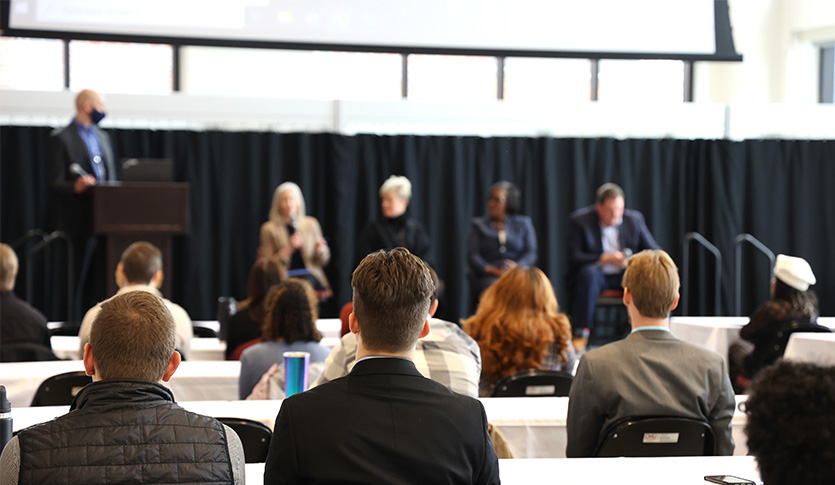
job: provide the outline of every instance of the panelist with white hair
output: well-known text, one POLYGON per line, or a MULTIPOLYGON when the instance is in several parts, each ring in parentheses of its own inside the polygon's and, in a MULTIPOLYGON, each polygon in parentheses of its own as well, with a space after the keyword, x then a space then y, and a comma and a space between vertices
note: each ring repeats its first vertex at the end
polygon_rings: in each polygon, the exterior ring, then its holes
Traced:
POLYGON ((423 226, 406 213, 412 196, 412 183, 404 176, 391 175, 382 185, 379 190, 381 201, 381 216, 368 222, 361 231, 357 243, 355 260, 359 262, 368 254, 381 249, 390 250, 396 247, 404 247, 420 258, 427 260, 431 248, 429 236, 423 226))
POLYGON ((321 227, 317 219, 306 215, 305 201, 299 186, 292 182, 284 182, 276 188, 273 199, 268 221, 261 225, 259 257, 267 257, 279 263, 282 278, 295 277, 308 281, 317 293, 320 299, 329 297, 332 293, 323 268, 330 262, 331 252, 327 242, 323 237, 321 227))

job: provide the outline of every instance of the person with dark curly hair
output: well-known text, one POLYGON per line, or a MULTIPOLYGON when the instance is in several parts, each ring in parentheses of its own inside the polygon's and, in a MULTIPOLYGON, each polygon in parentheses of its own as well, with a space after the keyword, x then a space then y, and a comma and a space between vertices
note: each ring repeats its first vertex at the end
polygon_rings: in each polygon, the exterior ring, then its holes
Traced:
POLYGON ((268 297, 267 312, 262 329, 262 341, 246 349, 241 356, 241 373, 239 379, 239 399, 245 399, 251 392, 261 377, 272 365, 280 362, 284 352, 306 352, 310 354, 310 363, 323 362, 331 351, 319 343, 322 337, 316 326, 318 302, 313 288, 304 280, 290 278, 281 283, 268 297))
POLYGON ((479 343, 482 359, 482 368, 479 395, 491 396, 497 382, 502 378, 529 369, 542 369, 573 372, 577 357, 571 342, 571 327, 568 317, 559 311, 559 306, 551 284, 545 273, 535 267, 529 268, 516 267, 508 271, 494 284, 486 290, 481 300, 476 314, 462 322, 465 331, 479 343))
POLYGON ((472 221, 467 243, 467 257, 471 279, 473 296, 477 299, 485 289, 496 281, 502 274, 516 266, 532 266, 536 263, 538 254, 536 233, 531 218, 520 214, 521 208, 521 193, 515 185, 506 181, 498 181, 491 187, 486 216, 476 217, 472 221))
POLYGON ((796 322, 811 324, 816 322, 818 314, 818 299, 814 291, 808 288, 816 283, 816 278, 808 262, 801 258, 779 254, 776 259, 771 287, 771 299, 757 309, 740 332, 741 341, 731 346, 729 350, 730 369, 735 389, 739 393, 745 392, 760 369, 773 363, 778 356, 771 351, 776 334, 796 322))
POLYGON ((764 485, 787 485, 807 483, 821 485, 835 483, 835 367, 824 367, 813 364, 782 361, 777 364, 763 369, 752 384, 751 393, 744 406, 748 416, 745 430, 748 437, 748 451, 756 458, 764 485))

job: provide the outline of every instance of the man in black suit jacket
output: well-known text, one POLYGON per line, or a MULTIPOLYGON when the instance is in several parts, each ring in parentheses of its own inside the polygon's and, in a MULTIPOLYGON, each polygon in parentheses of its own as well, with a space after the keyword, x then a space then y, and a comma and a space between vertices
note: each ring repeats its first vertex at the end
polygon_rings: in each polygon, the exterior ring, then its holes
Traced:
POLYGON ((74 251, 74 268, 78 275, 78 289, 84 289, 88 293, 82 300, 78 290, 75 305, 75 314, 67 318, 80 320, 80 311, 106 298, 104 283, 105 268, 102 253, 97 259, 96 240, 92 235, 92 197, 90 188, 98 183, 117 180, 116 162, 109 135, 96 125, 105 115, 104 101, 99 94, 91 90, 83 90, 76 97, 76 115, 68 126, 53 131, 49 136, 47 177, 50 196, 48 219, 53 228, 65 231, 73 241, 74 251), (102 277, 87 277, 91 273, 100 273, 102 277))
POLYGON ((266 461, 264 482, 272 484, 322 484, 331 483, 354 484, 500 484, 497 456, 487 431, 487 421, 483 407, 478 400, 454 393, 444 386, 420 375, 411 360, 417 340, 429 333, 428 313, 434 286, 427 265, 403 247, 389 251, 379 251, 368 255, 355 270, 352 281, 354 311, 349 318, 349 326, 357 339, 357 361, 350 374, 284 400, 275 424, 275 432, 266 461))
POLYGON ((624 195, 622 190, 617 184, 607 183, 597 189, 596 204, 578 210, 572 214, 569 226, 567 247, 568 257, 568 288, 572 295, 571 316, 575 337, 586 338, 593 325, 594 312, 600 292, 607 289, 619 289, 627 258, 632 254, 647 249, 660 249, 647 227, 642 214, 638 211, 625 209, 624 195))

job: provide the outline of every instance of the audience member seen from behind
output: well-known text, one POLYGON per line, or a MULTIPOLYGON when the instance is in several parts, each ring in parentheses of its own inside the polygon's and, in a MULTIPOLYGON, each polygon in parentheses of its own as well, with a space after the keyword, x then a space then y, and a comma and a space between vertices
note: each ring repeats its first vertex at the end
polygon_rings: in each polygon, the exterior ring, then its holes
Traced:
POLYGON ((567 420, 567 440, 566 457, 592 457, 611 426, 624 418, 653 416, 692 418, 709 422, 715 437, 715 451, 717 455, 732 455, 734 448, 731 425, 735 407, 735 399, 723 356, 708 349, 678 339, 669 331, 669 315, 679 302, 679 280, 677 267, 667 253, 660 250, 645 250, 629 259, 623 278, 624 300, 632 328, 631 334, 624 339, 585 353, 581 358, 570 392, 567 420))
MULTIPOLYGON (((160 289, 164 277, 162 269, 163 261, 161 251, 149 242, 140 241, 132 244, 124 250, 115 272, 116 283, 119 289, 116 294, 120 295, 135 291, 143 291, 162 298, 160 289)), ((164 303, 173 316, 176 330, 176 347, 185 360, 190 357, 191 340, 193 336, 193 326, 191 318, 181 306, 167 299, 163 298, 164 303)), ((83 319, 79 334, 80 345, 79 358, 83 355, 85 344, 89 341, 91 330, 96 316, 100 310, 102 304, 98 304, 89 309, 83 319)))
POLYGON ((236 313, 229 318, 227 338, 226 358, 230 359, 233 353, 241 354, 240 346, 260 337, 262 333, 262 326, 266 316, 265 299, 270 288, 279 284, 281 280, 279 266, 274 260, 267 258, 260 258, 253 266, 249 275, 247 287, 247 299, 238 304, 236 313))
MULTIPOLYGON (((435 271, 430 266, 430 272, 435 288, 429 314, 430 333, 417 341, 413 358, 414 365, 422 375, 442 384, 455 392, 472 397, 478 397, 478 388, 482 362, 478 344, 456 324, 433 317, 439 305, 440 282, 435 271)), ((355 335, 350 332, 343 336, 327 357, 324 370, 312 385, 314 387, 348 375, 357 360, 357 340, 355 335)))
POLYGON ((323 268, 329 263, 331 255, 330 249, 322 234, 321 228, 317 219, 306 215, 305 201, 299 186, 292 182, 285 182, 278 186, 275 191, 270 212, 270 219, 261 226, 259 256, 272 259, 279 263, 283 278, 287 276, 304 279, 310 283, 320 298, 330 297, 332 293, 323 268))
POLYGON ((133 483, 139 484, 180 483, 245 483, 243 446, 236 433, 213 418, 186 411, 176 404, 170 390, 158 382, 169 380, 180 365, 180 354, 175 351, 175 329, 173 317, 161 299, 145 291, 135 291, 113 297, 104 302, 92 328, 89 342, 85 347, 83 365, 94 381, 80 390, 70 407, 70 412, 51 421, 22 430, 5 448, 0 459, 0 473, 3 485, 22 483, 49 484, 133 483))
POLYGON ((417 256, 424 259, 428 258, 431 246, 429 237, 423 226, 413 218, 406 213, 412 196, 412 185, 408 178, 401 176, 391 175, 382 185, 379 190, 379 195, 381 199, 381 216, 368 222, 362 229, 358 238, 355 261, 359 263, 366 255, 381 249, 390 250, 397 247, 404 247, 417 256))
POLYGON ((818 299, 814 291, 808 288, 816 283, 816 278, 809 264, 804 259, 780 254, 776 260, 771 287, 772 299, 761 306, 754 312, 748 324, 741 329, 740 334, 743 341, 733 345, 729 351, 732 375, 736 389, 740 392, 746 391, 751 381, 762 368, 773 363, 780 356, 771 351, 778 333, 789 328, 793 322, 809 325, 816 323, 818 312, 818 299))
POLYGON ((482 357, 482 372, 480 386, 480 396, 491 396, 498 380, 529 368, 573 372, 577 357, 571 343, 571 329, 569 319, 559 312, 559 306, 551 284, 546 275, 536 267, 526 268, 516 267, 504 273, 500 279, 486 290, 481 299, 476 314, 463 321, 464 330, 478 342, 482 357))
POLYGON ((335 483, 496 484, 500 482, 498 462, 487 428, 487 420, 482 404, 476 399, 458 394, 419 373, 412 361, 417 340, 430 332, 429 313, 434 287, 429 269, 423 261, 401 247, 388 252, 380 251, 368 255, 354 271, 352 280, 354 312, 350 315, 350 328, 357 341, 357 361, 349 375, 284 399, 275 422, 275 439, 271 440, 265 467, 264 483, 335 483))
POLYGON ((568 268, 566 278, 567 287, 571 293, 570 308, 576 347, 584 349, 594 322, 594 314, 599 294, 606 289, 621 289, 621 281, 628 255, 647 249, 660 249, 646 225, 643 215, 635 210, 625 209, 624 192, 617 184, 607 183, 597 188, 595 205, 582 208, 571 214, 566 248, 568 268))
POLYGON ((311 363, 322 362, 328 357, 329 349, 319 344, 322 337, 316 326, 318 302, 314 291, 306 281, 291 278, 281 283, 268 299, 266 318, 263 327, 262 342, 248 348, 241 354, 241 373, 239 379, 239 399, 246 399, 263 374, 274 364, 283 363, 283 352, 309 352, 311 363))
POLYGON ((499 181, 491 187, 486 216, 473 218, 467 244, 467 257, 472 279, 474 296, 478 297, 482 292, 508 270, 517 266, 533 266, 537 260, 537 243, 536 234, 530 217, 519 214, 521 207, 521 195, 519 189, 509 181, 499 181))
POLYGON ((835 440, 832 435, 835 428, 835 367, 824 367, 812 364, 782 361, 775 365, 763 369, 754 380, 750 395, 744 404, 747 420, 745 429, 748 439, 748 449, 757 461, 763 485, 826 484, 832 484, 835 479, 835 440))
POLYGON ((47 320, 43 314, 15 295, 13 291, 18 271, 18 259, 13 249, 8 244, 0 244, 0 345, 0 351, 5 350, 10 351, 8 345, 17 345, 36 346, 36 349, 41 349, 44 357, 49 358, 51 354, 50 332, 47 327, 47 320))

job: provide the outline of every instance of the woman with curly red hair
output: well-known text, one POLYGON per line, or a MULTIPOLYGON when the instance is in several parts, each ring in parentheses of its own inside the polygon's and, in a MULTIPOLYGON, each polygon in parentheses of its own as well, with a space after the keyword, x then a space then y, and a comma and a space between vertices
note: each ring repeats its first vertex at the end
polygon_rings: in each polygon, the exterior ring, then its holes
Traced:
POLYGON ((571 342, 571 326, 567 316, 559 312, 559 306, 552 286, 546 275, 536 267, 516 267, 508 271, 486 290, 481 299, 476 314, 463 321, 464 330, 478 342, 482 357, 480 396, 490 396, 496 384, 501 378, 529 369, 563 370, 572 374, 577 357, 571 342))

